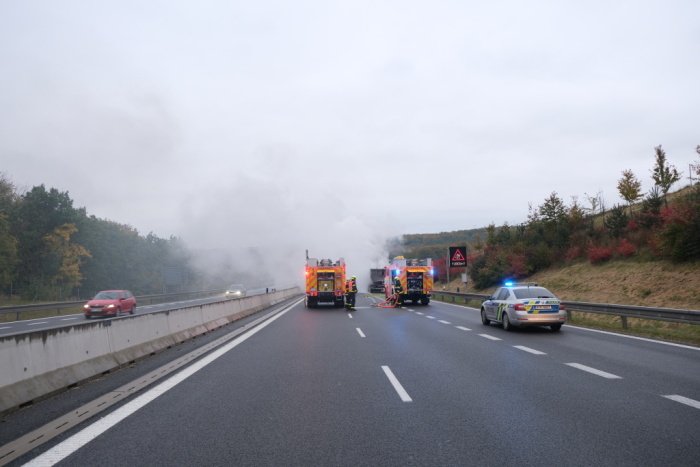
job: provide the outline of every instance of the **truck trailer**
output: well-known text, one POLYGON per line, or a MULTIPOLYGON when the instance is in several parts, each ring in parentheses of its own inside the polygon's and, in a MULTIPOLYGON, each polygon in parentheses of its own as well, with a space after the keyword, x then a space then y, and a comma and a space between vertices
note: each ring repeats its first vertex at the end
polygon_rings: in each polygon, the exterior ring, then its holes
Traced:
POLYGON ((369 293, 380 293, 384 291, 384 279, 385 271, 382 267, 378 269, 370 269, 370 283, 368 289, 369 293))

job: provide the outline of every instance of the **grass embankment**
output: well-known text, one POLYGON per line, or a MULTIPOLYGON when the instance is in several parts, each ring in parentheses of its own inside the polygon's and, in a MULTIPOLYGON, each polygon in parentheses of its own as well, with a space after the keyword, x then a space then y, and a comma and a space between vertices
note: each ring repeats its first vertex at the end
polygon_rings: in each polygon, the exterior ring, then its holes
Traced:
MULTIPOLYGON (((539 272, 526 280, 546 287, 566 301, 619 304, 696 310, 700 309, 700 263, 676 264, 664 261, 644 262, 625 260, 611 262, 596 266, 582 262, 562 268, 539 272)), ((700 346, 700 325, 687 324, 628 318, 627 329, 623 329, 620 317, 588 313, 572 312, 571 324, 696 345, 700 346)), ((479 293, 490 294, 495 288, 480 291, 453 280, 449 285, 437 284, 436 289, 455 291, 479 293)))

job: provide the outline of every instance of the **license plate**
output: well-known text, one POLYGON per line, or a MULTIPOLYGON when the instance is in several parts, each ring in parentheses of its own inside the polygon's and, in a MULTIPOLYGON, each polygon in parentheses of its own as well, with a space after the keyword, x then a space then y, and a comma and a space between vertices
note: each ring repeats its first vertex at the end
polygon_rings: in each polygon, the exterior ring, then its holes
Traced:
POLYGON ((550 310, 553 308, 550 306, 544 306, 540 305, 542 306, 535 306, 534 309, 537 310, 550 310))

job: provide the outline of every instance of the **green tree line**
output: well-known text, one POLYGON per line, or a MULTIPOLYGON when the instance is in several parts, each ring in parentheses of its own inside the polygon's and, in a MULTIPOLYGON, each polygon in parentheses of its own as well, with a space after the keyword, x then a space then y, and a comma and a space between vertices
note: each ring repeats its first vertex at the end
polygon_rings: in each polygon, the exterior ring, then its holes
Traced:
POLYGON ((128 288, 138 295, 171 291, 191 286, 197 276, 189 265, 189 254, 180 240, 174 237, 164 239, 151 234, 142 237, 133 227, 88 215, 85 208, 75 208, 68 193, 40 185, 20 195, 8 177, 0 173, 0 291, 3 296, 18 295, 29 300, 51 300, 91 296, 96 290, 128 288), (178 271, 177 276, 185 279, 178 281, 168 280, 165 271, 178 271))

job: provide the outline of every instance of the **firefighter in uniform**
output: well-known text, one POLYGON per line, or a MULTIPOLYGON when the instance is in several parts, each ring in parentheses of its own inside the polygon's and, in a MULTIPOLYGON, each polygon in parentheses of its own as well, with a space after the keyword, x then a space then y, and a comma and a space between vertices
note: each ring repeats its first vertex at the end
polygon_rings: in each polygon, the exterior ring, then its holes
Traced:
POLYGON ((356 278, 357 277, 353 276, 346 282, 346 308, 350 310, 354 308, 356 300, 357 289, 356 278))
POLYGON ((394 301, 394 305, 398 307, 402 304, 400 300, 400 297, 403 291, 399 276, 398 275, 394 278, 393 287, 394 301))

